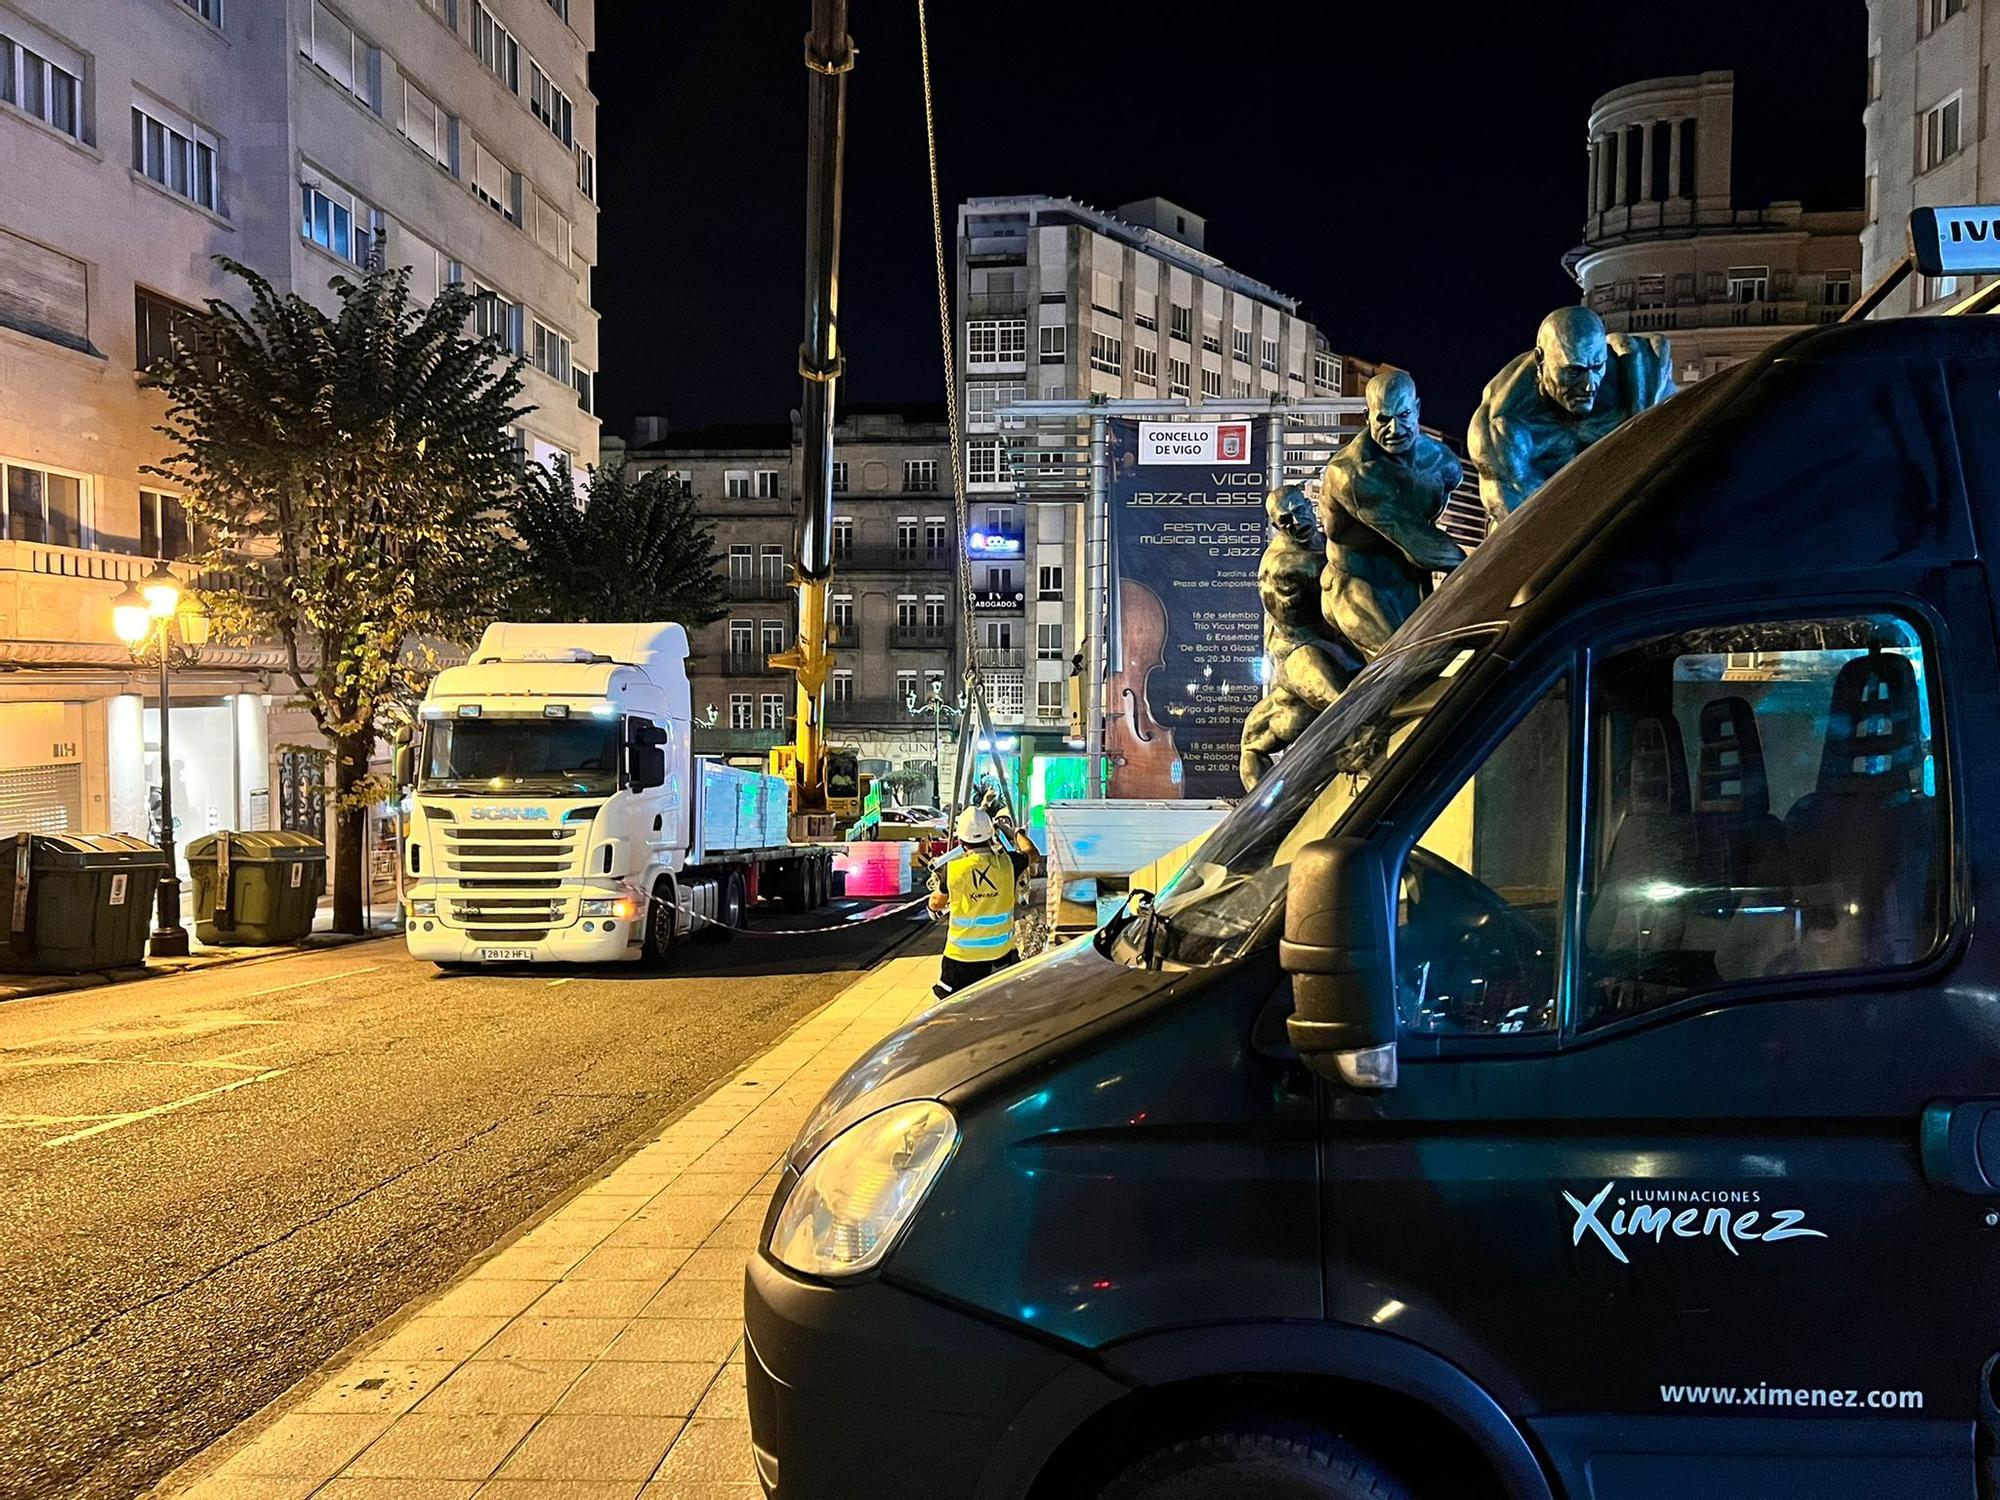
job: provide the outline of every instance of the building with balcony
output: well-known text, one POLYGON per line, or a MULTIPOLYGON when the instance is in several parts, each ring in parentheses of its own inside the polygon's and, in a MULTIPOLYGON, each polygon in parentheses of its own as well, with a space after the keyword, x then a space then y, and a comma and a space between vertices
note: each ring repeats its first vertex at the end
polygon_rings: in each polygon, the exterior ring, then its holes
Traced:
POLYGON ((1598 98, 1588 119, 1586 218, 1582 242, 1563 261, 1581 288, 1583 301, 1614 331, 1663 332, 1671 339, 1676 380, 1684 386, 1729 367, 1791 332, 1837 318, 1860 292, 1862 212, 1811 211, 1795 200, 1739 209, 1731 196, 1734 74, 1725 71, 1636 82, 1598 98))
MULTIPOLYGON (((831 741, 857 748, 864 772, 929 771, 933 758, 932 718, 910 713, 908 699, 928 700, 934 683, 950 703, 959 691, 957 525, 951 492, 950 445, 943 411, 894 409, 848 403, 836 427, 829 635, 837 659, 826 697, 831 741)), ((697 751, 754 759, 794 732, 795 692, 790 675, 767 664, 769 654, 792 646, 798 630, 791 557, 802 453, 796 430, 785 426, 723 426, 667 434, 658 418, 642 418, 630 447, 607 439, 606 462, 628 461, 634 470, 672 469, 688 484, 703 514, 715 519, 718 565, 727 571, 730 611, 724 619, 692 632, 690 668, 696 712, 715 710, 715 725, 695 731, 697 751)), ((971 548, 981 555, 1019 559, 1024 541, 1012 507, 974 508, 971 548)), ((1009 574, 1000 567, 993 580, 1004 587, 1009 574)))
MULTIPOLYGON (((997 723, 1022 727, 1024 754, 1065 752, 1076 731, 1069 678, 1086 623, 1082 469, 1074 452, 1031 460, 1038 470, 1079 476, 1072 494, 1059 484, 1036 484, 1031 496, 1018 487, 1009 465, 1010 434, 1000 412, 1012 402, 1109 396, 1225 403, 1233 399, 1340 395, 1343 364, 1291 297, 1226 265, 1204 249, 1205 220, 1163 197, 1147 199, 1106 212, 1060 196, 971 198, 958 211, 959 399, 965 427, 967 489, 975 524, 1019 527, 1023 552, 974 563, 973 627, 997 723)), ((1021 436, 1016 427, 1011 442, 1048 443, 1067 439, 1021 436)))
MULTIPOLYGON (((1867 102, 1863 116, 1866 135, 1866 225, 1862 232, 1862 282, 1870 286, 1904 254, 1909 214, 1918 207, 1990 203, 2000 197, 2000 149, 1988 157, 1988 59, 2000 45, 2000 0, 1868 0, 1867 102)), ((1944 311, 1989 278, 1912 278, 1874 315, 1944 311)))
MULTIPOLYGON (((224 255, 329 308, 331 278, 375 265, 408 266, 420 296, 461 280, 481 290, 480 326, 530 358, 519 442, 532 454, 596 461, 596 318, 588 297, 596 244, 595 106, 586 82, 595 0, 0 0, 0 492, 0 834, 25 827, 148 832, 146 802, 159 777, 157 676, 137 671, 111 631, 110 600, 134 575, 195 550, 178 495, 145 469, 162 457, 163 402, 138 377, 165 349, 174 320, 209 297, 241 298, 241 284, 214 263, 224 255)), ((280 709, 290 688, 271 653, 211 651, 174 689, 175 805, 184 838, 218 827, 323 826, 312 754, 310 721, 280 709)))

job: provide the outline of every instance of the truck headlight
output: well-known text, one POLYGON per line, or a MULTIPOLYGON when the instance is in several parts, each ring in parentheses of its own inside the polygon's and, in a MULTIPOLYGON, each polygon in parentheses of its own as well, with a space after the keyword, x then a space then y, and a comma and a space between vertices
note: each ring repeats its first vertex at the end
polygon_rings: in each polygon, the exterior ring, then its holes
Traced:
POLYGON ((584 917, 609 917, 632 918, 636 911, 636 902, 630 897, 612 898, 587 898, 580 902, 580 915, 584 917))
POLYGON ((830 1279, 858 1274, 877 1266, 913 1217, 931 1185, 957 1145, 959 1131, 949 1109, 935 1101, 914 1101, 882 1110, 849 1127, 815 1156, 786 1200, 771 1234, 768 1250, 777 1261, 796 1272, 830 1279))
POLYGON ((410 914, 415 917, 431 917, 436 915, 436 899, 413 899, 409 901, 410 914))

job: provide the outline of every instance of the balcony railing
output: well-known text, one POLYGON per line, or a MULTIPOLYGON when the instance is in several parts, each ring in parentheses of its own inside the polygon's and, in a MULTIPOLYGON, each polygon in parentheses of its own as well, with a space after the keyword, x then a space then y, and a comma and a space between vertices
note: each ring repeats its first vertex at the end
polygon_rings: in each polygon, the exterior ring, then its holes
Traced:
POLYGON ((834 725, 878 724, 906 727, 914 724, 905 700, 896 698, 870 698, 838 699, 829 697, 827 708, 829 722, 834 725))
POLYGON ((766 751, 784 740, 788 732, 775 728, 710 728, 698 726, 693 730, 693 746, 696 753, 717 755, 759 753, 766 751))
POLYGON ((775 599, 788 596, 792 587, 790 578, 760 577, 747 577, 731 574, 726 581, 728 598, 742 600, 775 599))
POLYGON ((955 564, 955 556, 951 548, 905 547, 893 544, 863 544, 834 549, 833 560, 836 570, 843 572, 950 572, 955 564))
POLYGON ((1027 657, 1027 648, 978 647, 975 653, 978 664, 982 669, 1004 670, 1024 668, 1027 657))
POLYGON ((950 629, 931 629, 920 627, 896 627, 892 629, 890 643, 893 649, 932 650, 948 650, 954 641, 950 629))
POLYGON ((730 651, 724 658, 725 670, 730 677, 737 677, 751 675, 771 675, 778 670, 769 666, 767 654, 761 651, 743 652, 730 651))

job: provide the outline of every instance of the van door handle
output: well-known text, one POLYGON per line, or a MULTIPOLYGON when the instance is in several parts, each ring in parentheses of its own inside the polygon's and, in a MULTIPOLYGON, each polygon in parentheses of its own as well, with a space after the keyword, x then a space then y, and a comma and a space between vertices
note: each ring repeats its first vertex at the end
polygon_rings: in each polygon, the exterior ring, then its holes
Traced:
POLYGON ((1921 1126, 1921 1159, 1924 1176, 1932 1185, 1978 1196, 2000 1196, 2000 1098, 1963 1101, 1936 1101, 1924 1108, 1921 1126))

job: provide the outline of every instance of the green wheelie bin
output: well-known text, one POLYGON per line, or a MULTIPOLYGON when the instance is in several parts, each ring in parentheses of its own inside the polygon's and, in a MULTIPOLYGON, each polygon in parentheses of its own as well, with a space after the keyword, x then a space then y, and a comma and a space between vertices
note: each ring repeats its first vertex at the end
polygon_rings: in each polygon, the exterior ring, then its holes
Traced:
POLYGON ((235 946, 285 945, 300 942, 311 932, 318 902, 325 889, 326 851, 322 841, 292 831, 252 831, 208 834, 189 844, 187 858, 195 889, 196 935, 203 944, 235 946))
POLYGON ((69 973, 143 965, 160 880, 167 866, 162 850, 134 836, 118 834, 21 834, 0 848, 0 971, 18 973, 69 973))

